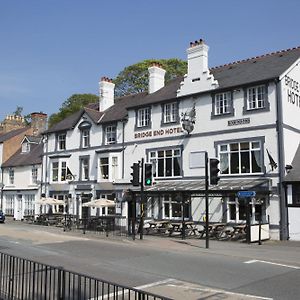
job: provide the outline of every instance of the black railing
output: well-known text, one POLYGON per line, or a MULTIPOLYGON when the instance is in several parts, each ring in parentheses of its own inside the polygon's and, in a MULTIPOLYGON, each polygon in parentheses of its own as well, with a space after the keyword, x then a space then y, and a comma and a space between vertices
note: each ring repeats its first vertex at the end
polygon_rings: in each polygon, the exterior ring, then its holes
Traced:
POLYGON ((3 300, 75 300, 96 299, 115 299, 158 300, 169 300, 171 299, 150 293, 110 282, 74 272, 68 271, 60 267, 56 267, 2 253, 0 253, 0 299, 3 300))

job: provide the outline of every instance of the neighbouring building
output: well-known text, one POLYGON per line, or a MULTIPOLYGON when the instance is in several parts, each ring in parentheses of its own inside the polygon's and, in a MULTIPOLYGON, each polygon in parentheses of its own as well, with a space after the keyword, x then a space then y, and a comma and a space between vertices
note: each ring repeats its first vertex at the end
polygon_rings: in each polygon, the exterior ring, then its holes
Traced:
POLYGON ((39 206, 34 204, 41 196, 40 188, 42 173, 42 156, 43 146, 41 133, 46 129, 47 114, 42 113, 31 113, 31 124, 25 128, 22 132, 12 138, 8 139, 8 135, 15 134, 22 129, 16 130, 4 135, 0 136, 0 140, 5 137, 3 143, 5 151, 5 144, 8 143, 7 148, 10 149, 10 155, 6 155, 6 159, 1 165, 2 174, 1 179, 2 186, 1 193, 1 206, 7 215, 12 217, 16 220, 23 220, 25 217, 32 216, 39 213, 39 206))

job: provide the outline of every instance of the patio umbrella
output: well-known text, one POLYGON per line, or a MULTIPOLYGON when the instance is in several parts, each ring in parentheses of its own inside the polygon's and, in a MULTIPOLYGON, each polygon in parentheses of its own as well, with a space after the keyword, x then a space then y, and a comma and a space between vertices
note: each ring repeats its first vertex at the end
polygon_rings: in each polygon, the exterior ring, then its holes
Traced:
POLYGON ((41 198, 39 200, 35 201, 35 204, 44 205, 63 205, 66 203, 62 200, 60 200, 53 198, 48 197, 46 197, 41 198))
POLYGON ((103 198, 99 198, 101 199, 95 199, 88 202, 82 204, 83 207, 115 207, 115 205, 116 205, 114 201, 103 198))

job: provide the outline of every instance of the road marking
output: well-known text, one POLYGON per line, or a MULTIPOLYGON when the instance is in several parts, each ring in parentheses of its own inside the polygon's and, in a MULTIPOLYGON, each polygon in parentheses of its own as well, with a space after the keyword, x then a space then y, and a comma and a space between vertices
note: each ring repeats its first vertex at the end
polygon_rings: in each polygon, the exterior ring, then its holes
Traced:
MULTIPOLYGON (((143 285, 132 288, 134 289, 141 290, 147 288, 154 287, 154 286, 166 284, 175 280, 170 278, 168 279, 167 279, 155 282, 148 284, 143 285)), ((100 298, 103 299, 110 299, 117 296, 122 295, 128 294, 131 291, 125 288, 117 293, 112 293, 104 295, 100 298)), ((98 297, 94 298, 90 298, 89 300, 92 300, 101 299, 98 297)))
POLYGON ((144 285, 140 286, 134 287, 134 289, 143 289, 155 286, 165 284, 173 281, 175 280, 170 278, 168 279, 159 281, 144 285))
MULTIPOLYGON (((188 288, 192 290, 203 291, 203 292, 218 293, 235 296, 241 296, 249 298, 259 299, 264 300, 273 300, 273 298, 264 297, 247 294, 246 294, 231 292, 223 290, 215 289, 203 288, 199 288, 191 286, 184 286, 184 288, 188 288)), ((172 285, 174 284, 168 284, 167 286, 182 288, 182 286, 172 285)))
POLYGON ((273 265, 283 267, 295 269, 300 269, 300 267, 299 266, 289 265, 277 263, 268 261, 260 260, 250 260, 243 263, 249 264, 254 263, 259 263, 257 262, 273 265))

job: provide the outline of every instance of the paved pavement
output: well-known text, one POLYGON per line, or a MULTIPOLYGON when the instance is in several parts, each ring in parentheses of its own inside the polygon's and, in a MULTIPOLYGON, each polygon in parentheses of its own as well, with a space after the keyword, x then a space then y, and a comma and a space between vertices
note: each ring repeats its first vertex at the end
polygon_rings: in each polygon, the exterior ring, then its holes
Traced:
MULTIPOLYGON (((237 242, 210 240, 209 249, 205 249, 205 240, 190 238, 186 239, 152 236, 145 235, 143 240, 140 240, 138 235, 135 241, 127 237, 121 237, 90 234, 84 234, 79 231, 64 232, 62 228, 31 225, 21 222, 7 220, 7 226, 0 224, 0 236, 5 237, 10 237, 15 240, 24 241, 39 245, 53 243, 62 243, 71 241, 96 240, 101 240, 107 243, 119 243, 132 246, 137 245, 146 249, 152 248, 159 249, 163 251, 184 252, 187 254, 197 252, 221 255, 231 257, 238 257, 243 259, 245 263, 256 265, 267 265, 280 266, 296 270, 300 270, 300 242, 288 241, 267 241, 262 243, 262 245, 237 242)), ((138 288, 175 299, 222 299, 272 299, 243 293, 234 293, 201 285, 173 279, 169 279, 142 286, 136 287, 138 288)))

